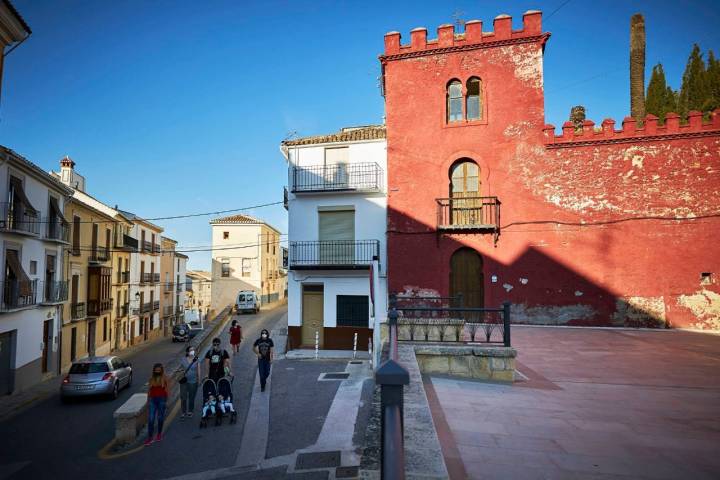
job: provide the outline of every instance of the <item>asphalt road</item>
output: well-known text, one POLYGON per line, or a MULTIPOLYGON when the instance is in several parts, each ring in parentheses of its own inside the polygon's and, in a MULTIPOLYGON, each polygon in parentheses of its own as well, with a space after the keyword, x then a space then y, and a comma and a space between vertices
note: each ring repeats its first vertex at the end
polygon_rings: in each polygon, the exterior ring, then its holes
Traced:
MULTIPOLYGON (((257 368, 256 358, 251 349, 252 343, 262 328, 273 329, 286 310, 285 306, 251 315, 242 315, 233 317, 239 320, 246 338, 241 345, 241 353, 233 358, 235 408, 238 412, 238 423, 200 430, 198 413, 201 402, 199 391, 196 401, 196 417, 182 421, 179 415, 165 428, 165 440, 128 455, 111 459, 100 459, 98 453, 113 437, 114 429, 113 412, 132 394, 140 390, 154 363, 167 361, 184 351, 185 345, 163 340, 125 359, 133 364, 134 380, 132 388, 123 390, 117 400, 86 399, 66 405, 62 404, 58 394, 0 424, 0 436, 3 440, 0 450, 0 480, 82 478, 123 479, 157 479, 233 465, 237 454, 257 368)), ((231 353, 228 343, 229 337, 226 330, 222 336, 227 350, 231 353)))

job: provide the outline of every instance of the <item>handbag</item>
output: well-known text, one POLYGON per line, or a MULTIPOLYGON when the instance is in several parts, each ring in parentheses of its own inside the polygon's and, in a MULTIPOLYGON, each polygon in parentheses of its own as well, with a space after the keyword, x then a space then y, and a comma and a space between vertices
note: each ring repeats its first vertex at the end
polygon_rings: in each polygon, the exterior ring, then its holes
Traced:
POLYGON ((184 384, 188 382, 186 375, 189 370, 194 364, 197 361, 198 357, 196 356, 190 364, 185 370, 182 377, 177 381, 181 384, 184 384))

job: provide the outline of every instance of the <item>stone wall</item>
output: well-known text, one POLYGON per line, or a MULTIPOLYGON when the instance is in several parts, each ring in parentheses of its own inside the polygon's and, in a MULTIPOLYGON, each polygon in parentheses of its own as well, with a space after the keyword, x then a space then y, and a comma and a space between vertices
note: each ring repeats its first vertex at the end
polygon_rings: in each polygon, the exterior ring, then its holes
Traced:
POLYGON ((469 378, 510 382, 514 381, 515 363, 517 352, 514 348, 508 347, 475 346, 467 345, 421 345, 415 344, 414 349, 418 364, 423 374, 441 374, 469 378))

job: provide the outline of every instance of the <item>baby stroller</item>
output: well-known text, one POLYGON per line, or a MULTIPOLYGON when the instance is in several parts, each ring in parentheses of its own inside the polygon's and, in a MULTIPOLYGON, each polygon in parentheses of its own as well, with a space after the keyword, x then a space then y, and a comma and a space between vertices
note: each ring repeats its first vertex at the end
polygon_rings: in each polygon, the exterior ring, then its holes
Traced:
POLYGON ((202 396, 203 402, 202 411, 202 415, 200 423, 200 428, 207 428, 208 418, 215 417, 215 424, 220 426, 222 419, 222 413, 219 407, 218 396, 218 388, 214 380, 207 378, 203 381, 202 388, 202 396))
POLYGON ((229 418, 230 424, 235 424, 237 420, 237 413, 234 408, 233 401, 232 384, 233 378, 225 376, 219 379, 217 383, 218 399, 218 416, 217 423, 218 425, 222 423, 223 414, 229 414, 229 418))

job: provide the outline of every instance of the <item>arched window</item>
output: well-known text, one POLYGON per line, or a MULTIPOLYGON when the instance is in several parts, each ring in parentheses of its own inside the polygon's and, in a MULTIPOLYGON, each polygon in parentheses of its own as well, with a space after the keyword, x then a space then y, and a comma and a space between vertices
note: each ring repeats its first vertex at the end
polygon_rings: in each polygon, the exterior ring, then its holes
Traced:
POLYGON ((447 122, 463 121, 462 102, 463 104, 462 84, 459 80, 451 80, 447 86, 447 122))
POLYGON ((465 226, 467 227, 480 224, 482 216, 482 202, 480 198, 480 191, 479 168, 477 164, 468 158, 459 160, 453 164, 450 170, 450 210, 452 225, 457 226, 465 226))
POLYGON ((479 77, 471 77, 467 82, 466 111, 466 117, 468 121, 476 120, 480 120, 482 116, 482 97, 481 99, 482 83, 479 77))

